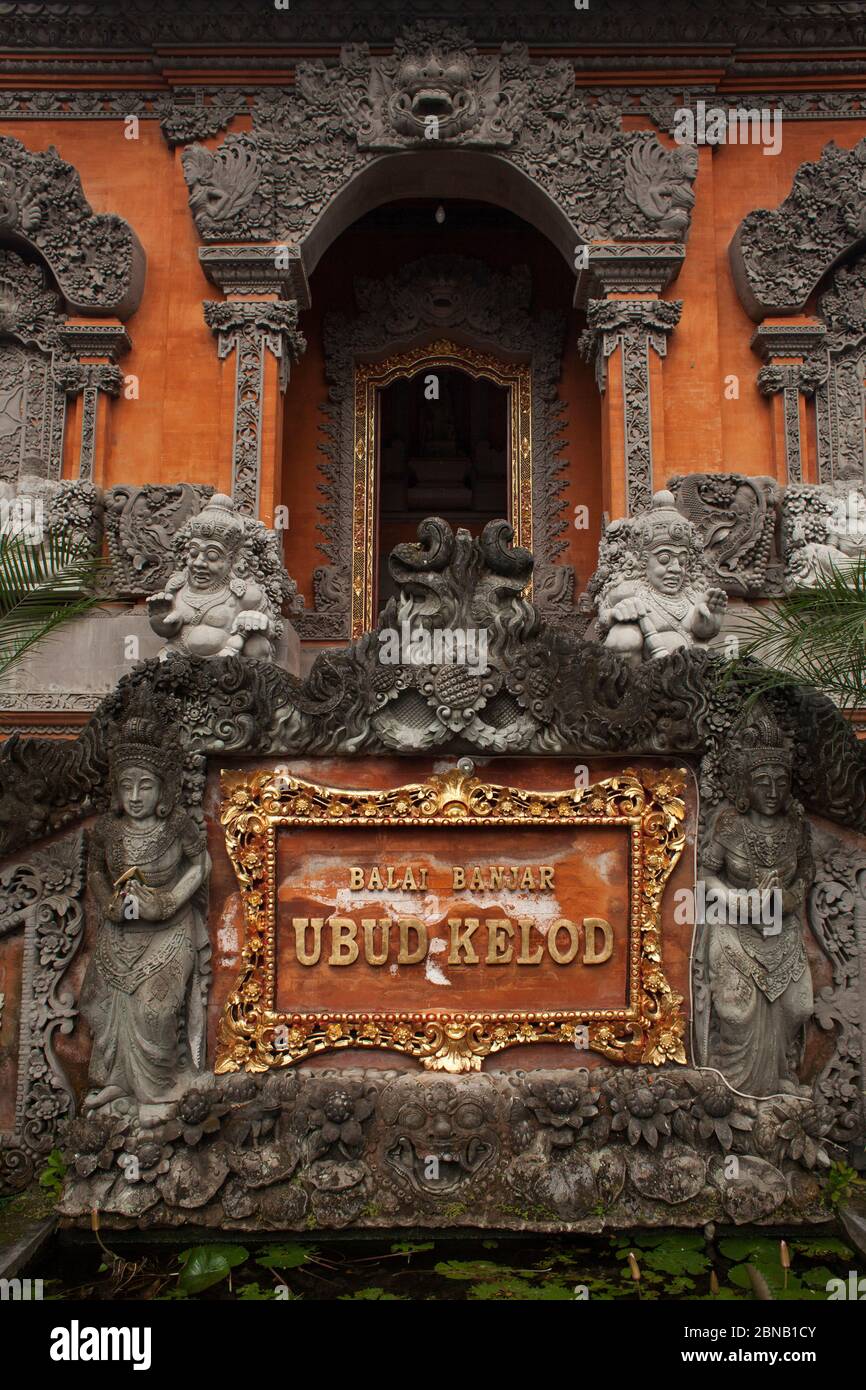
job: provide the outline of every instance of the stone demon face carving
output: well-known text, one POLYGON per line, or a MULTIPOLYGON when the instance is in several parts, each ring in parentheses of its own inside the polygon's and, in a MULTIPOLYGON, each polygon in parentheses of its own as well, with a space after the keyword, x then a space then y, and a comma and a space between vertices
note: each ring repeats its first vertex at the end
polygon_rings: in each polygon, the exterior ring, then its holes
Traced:
POLYGON ((451 1197, 466 1184, 491 1167, 499 1151, 500 1143, 495 1127, 499 1112, 498 1095, 487 1078, 477 1077, 432 1081, 412 1075, 402 1077, 393 1083, 382 1098, 383 1136, 382 1143, 384 1160, 398 1178, 418 1192, 437 1198, 451 1197))
POLYGON ((475 124, 479 115, 470 62, 466 54, 458 52, 441 52, 431 46, 422 53, 408 53, 400 63, 395 76, 394 90, 389 102, 390 115, 395 130, 406 136, 424 138, 426 119, 436 117, 444 136, 460 134, 475 124))

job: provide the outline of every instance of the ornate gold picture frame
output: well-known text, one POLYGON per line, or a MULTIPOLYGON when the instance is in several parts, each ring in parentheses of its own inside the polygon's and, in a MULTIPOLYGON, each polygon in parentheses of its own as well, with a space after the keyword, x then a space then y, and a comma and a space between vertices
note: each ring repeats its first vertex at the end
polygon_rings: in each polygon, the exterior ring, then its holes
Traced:
POLYGON ((511 363, 442 338, 424 347, 412 348, 373 363, 358 362, 355 367, 353 516, 351 634, 353 639, 375 628, 375 575, 379 394, 396 380, 443 368, 456 368, 475 378, 484 378, 509 391, 509 519, 515 531, 515 544, 531 550, 533 545, 532 468, 532 375, 530 363, 511 363))
POLYGON ((215 1070, 222 1073, 240 1070, 261 1071, 302 1061, 314 1054, 348 1048, 380 1048, 408 1054, 429 1069, 456 1072, 480 1069, 484 1057, 520 1043, 575 1043, 577 1027, 585 1026, 587 1046, 615 1061, 641 1063, 684 1062, 682 997, 671 988, 663 967, 661 905, 665 885, 682 852, 685 837, 684 770, 629 770, 581 790, 540 791, 489 783, 455 769, 419 782, 383 790, 346 790, 306 781, 278 772, 223 772, 221 822, 244 902, 245 934, 240 975, 220 1020, 215 1070), (629 834, 629 1004, 623 1008, 529 1013, 505 1010, 453 1014, 435 1008, 423 1013, 287 1013, 276 1009, 276 836, 281 827, 341 826, 544 826, 624 826, 629 834))

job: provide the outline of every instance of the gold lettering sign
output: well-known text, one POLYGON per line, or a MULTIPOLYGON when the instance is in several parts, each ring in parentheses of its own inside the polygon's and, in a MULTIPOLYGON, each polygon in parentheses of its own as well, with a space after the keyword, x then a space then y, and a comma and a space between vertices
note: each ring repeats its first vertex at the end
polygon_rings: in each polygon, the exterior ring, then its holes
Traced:
POLYGON ((282 772, 224 773, 221 821, 245 906, 245 938, 240 976, 220 1021, 216 1071, 263 1070, 342 1048, 382 1048, 407 1053, 434 1071, 479 1069, 484 1058, 514 1044, 553 1042, 594 1049, 612 1060, 634 1062, 684 1061, 682 1000, 665 977, 662 954, 661 899, 684 842, 683 771, 631 769, 584 789, 541 791, 489 783, 457 770, 387 790, 348 790, 302 780, 282 772))

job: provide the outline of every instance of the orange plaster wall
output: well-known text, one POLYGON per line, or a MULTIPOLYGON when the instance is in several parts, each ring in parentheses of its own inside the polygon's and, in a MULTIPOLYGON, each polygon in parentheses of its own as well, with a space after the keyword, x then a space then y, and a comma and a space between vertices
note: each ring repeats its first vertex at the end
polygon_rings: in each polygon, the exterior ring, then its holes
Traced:
MULTIPOLYGON (((215 340, 203 320, 202 300, 221 297, 199 268, 196 236, 178 151, 170 151, 155 120, 141 120, 138 140, 125 140, 123 121, 35 121, 0 121, 0 130, 41 151, 53 144, 80 173, 84 192, 96 212, 116 212, 132 224, 147 254, 147 277, 142 304, 127 324, 134 346, 120 365, 138 378, 139 400, 119 399, 109 405, 103 485, 183 480, 230 488, 229 445, 232 425, 234 360, 218 361, 215 340)), ((768 158, 756 145, 701 150, 692 229, 683 271, 665 296, 684 300, 683 314, 662 366, 664 446, 659 453, 656 486, 674 473, 728 468, 755 475, 774 472, 771 403, 760 396, 755 380, 761 361, 748 345, 755 327, 737 300, 728 262, 728 245, 739 222, 751 209, 776 206, 786 197, 798 165, 817 158, 830 138, 847 150, 866 132, 866 120, 787 122, 780 155, 768 158), (724 399, 724 377, 739 377, 739 400, 724 399)), ((536 307, 565 307, 569 317, 560 394, 566 405, 567 515, 581 502, 591 510, 589 531, 570 528, 566 559, 576 566, 580 586, 594 569, 602 506, 618 495, 602 479, 602 416, 592 372, 576 355, 582 316, 569 309, 574 280, 558 253, 536 231, 449 234, 447 224, 428 233, 372 235, 349 229, 324 255, 312 279, 313 307, 301 317, 310 348, 294 370, 285 403, 282 497, 291 510, 287 563, 309 601, 312 597, 312 571, 324 561, 318 543, 320 407, 326 396, 321 339, 321 315, 330 307, 352 308, 351 285, 355 275, 382 276, 404 262, 439 250, 478 257, 500 267, 525 262, 532 268, 536 307)), ((77 454, 78 412, 71 411, 66 469, 77 454)), ((250 125, 245 116, 231 123, 235 131, 250 125)), ((223 135, 203 142, 216 149, 223 135)))
MULTIPOLYGON (((138 235, 147 256, 145 291, 139 308, 126 324, 134 347, 120 362, 123 373, 138 377, 138 400, 120 398, 109 406, 106 469, 97 481, 106 486, 123 483, 188 481, 230 488, 229 447, 220 448, 233 423, 220 417, 222 366, 217 357, 215 339, 204 322, 202 301, 222 296, 206 279, 196 258, 199 242, 187 203, 187 191, 180 164, 180 151, 170 151, 156 120, 140 120, 138 140, 126 140, 121 120, 51 122, 27 121, 1 122, 0 133, 18 138, 31 150, 46 150, 51 144, 80 174, 85 195, 96 213, 113 212, 127 220, 138 235)), ((70 411, 66 457, 71 462, 70 439, 77 459, 80 418, 70 411)), ((206 143, 219 145, 221 137, 206 143)))

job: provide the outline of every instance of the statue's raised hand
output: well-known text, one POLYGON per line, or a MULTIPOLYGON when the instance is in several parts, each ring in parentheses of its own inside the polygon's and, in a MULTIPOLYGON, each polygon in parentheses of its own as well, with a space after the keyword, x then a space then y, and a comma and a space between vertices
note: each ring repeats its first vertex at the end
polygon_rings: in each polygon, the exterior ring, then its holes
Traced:
POLYGON ((175 605, 175 598, 173 594, 163 592, 148 596, 146 600, 150 617, 157 617, 163 626, 179 626, 182 621, 182 616, 179 612, 172 613, 168 611, 175 605))

